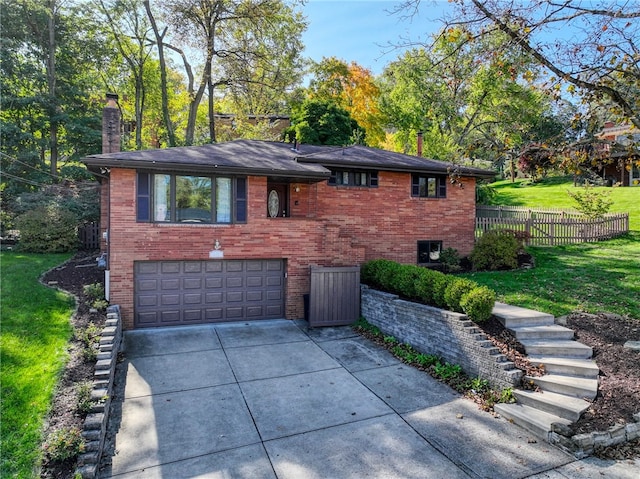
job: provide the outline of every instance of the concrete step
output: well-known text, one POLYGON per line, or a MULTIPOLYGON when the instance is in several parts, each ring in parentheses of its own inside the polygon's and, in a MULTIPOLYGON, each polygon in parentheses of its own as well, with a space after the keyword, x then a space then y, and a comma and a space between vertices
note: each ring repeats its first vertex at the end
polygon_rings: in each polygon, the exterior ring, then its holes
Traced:
POLYGON ((586 400, 561 394, 550 392, 540 392, 525 390, 514 390, 513 393, 519 403, 574 422, 579 419, 583 411, 587 409, 590 403, 586 400))
POLYGON ((525 380, 532 382, 544 391, 552 392, 580 398, 586 398, 591 400, 596 397, 598 389, 598 379, 593 379, 579 378, 567 376, 549 374, 538 377, 525 376, 525 380))
POLYGON ((555 339, 573 340, 575 334, 573 330, 559 325, 546 325, 542 326, 529 326, 510 328, 510 329, 518 340, 555 339))
POLYGON ((554 319, 553 315, 506 304, 498 302, 496 302, 493 309, 492 314, 498 318, 506 328, 530 326, 535 326, 554 325, 554 319))
POLYGON ((527 355, 545 356, 578 359, 588 359, 592 357, 592 348, 575 341, 569 340, 519 340, 525 348, 527 355))
POLYGON ((593 360, 589 359, 578 359, 538 356, 527 356, 531 363, 536 366, 543 365, 546 373, 551 374, 570 376, 593 379, 597 379, 599 374, 599 368, 593 360))
POLYGON ((570 425, 571 421, 560 417, 531 407, 523 404, 516 403, 514 404, 496 404, 493 409, 507 419, 522 427, 537 436, 547 441, 551 428, 551 424, 559 422, 566 425, 570 425))

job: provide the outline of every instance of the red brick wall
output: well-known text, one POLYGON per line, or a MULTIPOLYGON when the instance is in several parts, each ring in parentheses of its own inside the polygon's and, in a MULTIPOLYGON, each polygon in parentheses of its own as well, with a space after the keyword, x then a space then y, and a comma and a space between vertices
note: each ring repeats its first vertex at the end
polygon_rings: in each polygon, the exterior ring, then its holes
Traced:
POLYGON ((411 196, 411 174, 379 172, 379 188, 334 187, 323 183, 318 185, 318 203, 319 218, 339 226, 344 233, 350 236, 357 245, 365 247, 365 259, 385 258, 404 263, 417 263, 417 240, 443 240, 443 248, 454 247, 463 255, 470 253, 473 247, 475 220, 475 179, 463 179, 460 185, 447 184, 447 198, 415 198, 411 196))
POLYGON ((110 180, 110 301, 121 306, 125 329, 133 328, 133 262, 137 260, 206 260, 217 239, 221 243, 225 259, 253 259, 282 258, 286 260, 287 275, 286 290, 286 317, 290 319, 303 317, 302 294, 309 292, 309 265, 355 265, 369 259, 382 257, 406 263, 416 263, 417 240, 442 240, 444 247, 456 247, 462 255, 469 253, 473 245, 473 230, 475 222, 474 180, 463 180, 462 187, 448 185, 447 199, 423 199, 410 197, 410 174, 379 172, 379 188, 358 188, 332 187, 325 184, 293 184, 290 188, 290 218, 266 218, 267 179, 263 177, 250 177, 248 183, 248 222, 239 225, 157 224, 136 222, 135 195, 135 170, 112 168, 110 180))

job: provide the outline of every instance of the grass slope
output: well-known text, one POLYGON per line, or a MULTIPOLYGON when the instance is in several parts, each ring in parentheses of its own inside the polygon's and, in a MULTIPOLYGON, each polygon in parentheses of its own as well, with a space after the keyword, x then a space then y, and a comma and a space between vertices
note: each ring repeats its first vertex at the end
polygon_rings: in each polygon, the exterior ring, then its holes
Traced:
POLYGON ((68 259, 69 255, 53 254, 48 255, 22 254, 2 252, 0 256, 0 300, 1 304, 0 319, 2 326, 0 341, 0 375, 2 386, 0 436, 2 453, 0 467, 0 477, 16 477, 25 478, 34 476, 40 456, 40 446, 43 421, 48 411, 55 385, 66 360, 66 346, 72 334, 72 329, 69 319, 74 309, 74 299, 70 296, 41 285, 38 280, 43 273, 68 259))
MULTIPOLYGON (((497 293, 499 301, 546 312, 559 316, 578 310, 592 312, 606 311, 640 319, 640 188, 629 187, 625 188, 606 188, 614 202, 611 210, 629 212, 631 234, 614 240, 557 247, 545 247, 529 248, 536 260, 536 268, 529 270, 472 273, 464 275, 493 289, 497 293)), ((576 190, 570 178, 550 178, 538 183, 501 181, 493 185, 497 193, 494 203, 499 205, 556 208, 574 208, 573 200, 567 195, 566 190, 576 190)))
MULTIPOLYGON (((574 186, 571 177, 552 177, 533 184, 526 180, 517 180, 514 184, 508 179, 491 184, 497 195, 493 202, 495 205, 549 208, 575 209, 576 203, 567 193, 567 191, 581 191, 582 185, 574 186)), ((628 212, 630 216, 630 230, 640 231, 640 187, 594 187, 594 190, 608 192, 613 202, 610 212, 628 212)))

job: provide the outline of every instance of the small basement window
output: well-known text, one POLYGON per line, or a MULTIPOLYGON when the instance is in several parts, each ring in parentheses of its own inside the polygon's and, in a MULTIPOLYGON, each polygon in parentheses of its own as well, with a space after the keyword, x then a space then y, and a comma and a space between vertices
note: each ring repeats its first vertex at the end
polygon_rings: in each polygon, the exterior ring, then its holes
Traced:
POLYGON ((422 240, 417 242, 417 249, 418 253, 417 258, 417 264, 440 263, 440 255, 442 251, 442 240, 422 240))

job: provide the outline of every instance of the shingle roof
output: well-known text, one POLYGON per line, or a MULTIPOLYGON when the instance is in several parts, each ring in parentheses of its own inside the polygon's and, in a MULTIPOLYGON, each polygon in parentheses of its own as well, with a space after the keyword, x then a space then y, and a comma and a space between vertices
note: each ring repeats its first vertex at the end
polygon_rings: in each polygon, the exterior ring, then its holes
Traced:
POLYGON ((341 148, 329 147, 319 151, 306 154, 298 158, 298 162, 311 163, 317 163, 330 167, 344 167, 392 171, 438 173, 448 173, 454 170, 458 173, 466 176, 485 177, 495 177, 495 172, 478 168, 460 167, 450 163, 368 147, 359 145, 355 145, 341 148))
MULTIPOLYGON (((143 150, 91 155, 82 160, 91 168, 110 167, 119 167, 167 171, 165 170, 228 174, 241 174, 295 178, 321 181, 329 177, 330 173, 329 168, 351 168, 411 172, 439 173, 444 174, 448 173, 453 165, 437 161, 358 145, 345 147, 298 145, 294 149, 293 144, 254 140, 237 140, 228 142, 198 146, 143 150)), ((494 172, 479 169, 462 167, 456 171, 463 176, 494 177, 494 172)))
MULTIPOLYGON (((197 146, 143 150, 91 155, 82 160, 91 167, 117 167, 159 170, 189 171, 207 173, 216 172, 222 174, 247 174, 256 175, 306 178, 322 180, 328 178, 331 172, 319 164, 303 164, 296 161, 299 152, 293 151, 291 145, 283 143, 251 140, 237 140, 235 141, 197 146)), ((322 147, 308 147, 309 152, 322 147)))

